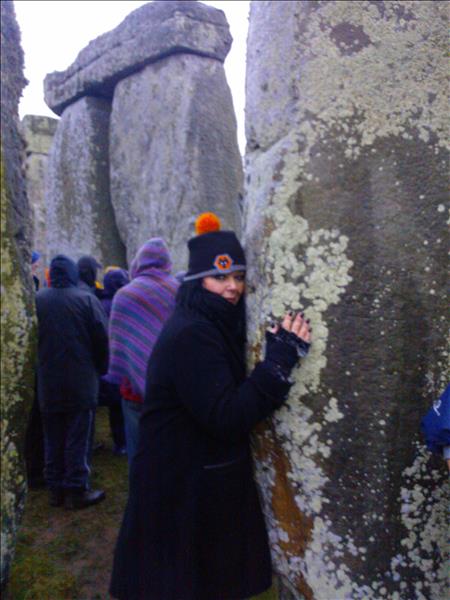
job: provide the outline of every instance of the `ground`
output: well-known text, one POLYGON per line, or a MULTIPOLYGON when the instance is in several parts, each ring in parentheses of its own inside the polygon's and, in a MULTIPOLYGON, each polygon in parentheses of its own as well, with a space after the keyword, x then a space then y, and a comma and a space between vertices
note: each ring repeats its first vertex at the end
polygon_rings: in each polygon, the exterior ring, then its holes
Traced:
MULTIPOLYGON (((52 508, 48 506, 46 490, 30 490, 28 496, 11 574, 8 600, 109 600, 108 588, 114 547, 127 496, 127 458, 113 456, 106 408, 102 407, 97 410, 96 442, 104 442, 104 448, 94 453, 92 487, 105 490, 107 498, 103 503, 80 511, 68 511, 63 508, 52 508)), ((256 600, 276 600, 275 592, 267 592, 256 600)))

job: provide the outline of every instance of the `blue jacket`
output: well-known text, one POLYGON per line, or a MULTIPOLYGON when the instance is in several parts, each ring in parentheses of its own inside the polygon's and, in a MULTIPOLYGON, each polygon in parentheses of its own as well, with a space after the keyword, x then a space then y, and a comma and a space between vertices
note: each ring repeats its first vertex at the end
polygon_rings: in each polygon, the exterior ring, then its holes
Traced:
POLYGON ((432 406, 423 418, 421 422, 421 428, 424 435, 427 446, 431 452, 442 454, 444 448, 450 446, 450 383, 438 400, 434 402, 432 406))
POLYGON ((77 287, 78 276, 77 267, 73 261, 63 255, 58 255, 51 261, 50 268, 51 287, 39 291, 36 295, 36 304, 38 324, 38 395, 41 411, 46 412, 68 412, 94 409, 97 402, 99 375, 107 371, 108 361, 107 319, 99 301, 93 294, 83 291, 77 287))

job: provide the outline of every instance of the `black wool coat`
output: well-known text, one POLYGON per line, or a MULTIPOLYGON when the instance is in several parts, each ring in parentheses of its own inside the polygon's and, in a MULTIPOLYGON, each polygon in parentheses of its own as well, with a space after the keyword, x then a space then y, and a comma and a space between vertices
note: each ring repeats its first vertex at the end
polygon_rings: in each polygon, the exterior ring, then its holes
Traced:
POLYGON ((108 350, 107 319, 99 300, 95 296, 73 285, 62 288, 45 288, 36 294, 36 305, 38 321, 38 394, 40 407, 43 412, 66 412, 93 409, 97 403, 99 376, 108 370, 108 350))
POLYGON ((223 321, 236 308, 218 296, 205 291, 206 304, 199 311, 178 307, 163 329, 149 362, 144 412, 141 417, 139 447, 130 469, 130 495, 116 546, 111 585, 111 595, 122 600, 235 600, 259 594, 271 585, 271 562, 266 530, 253 476, 253 468, 248 436, 254 426, 283 403, 290 385, 280 380, 261 362, 246 379, 242 350, 230 334, 230 324, 223 321))

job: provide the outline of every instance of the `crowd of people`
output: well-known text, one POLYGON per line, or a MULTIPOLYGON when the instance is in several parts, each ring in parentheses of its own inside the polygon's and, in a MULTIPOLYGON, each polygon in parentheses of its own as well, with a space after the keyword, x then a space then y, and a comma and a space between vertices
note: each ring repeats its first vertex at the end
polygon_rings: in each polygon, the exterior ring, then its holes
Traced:
MULTIPOLYGON (((45 452, 44 476, 51 506, 63 505, 69 509, 84 508, 105 499, 104 491, 90 488, 89 475, 94 445, 95 411, 98 404, 108 405, 115 453, 127 455, 129 463, 129 495, 115 550, 110 589, 111 595, 120 600, 239 600, 257 595, 270 587, 272 573, 268 537, 253 475, 250 439, 252 428, 283 405, 293 383, 292 372, 309 351, 313 327, 303 312, 288 310, 281 321, 268 322, 263 359, 247 374, 245 356, 246 331, 245 278, 247 266, 244 251, 234 232, 221 230, 219 218, 208 212, 196 219, 196 235, 188 241, 189 259, 188 270, 173 277, 169 249, 162 238, 151 238, 139 249, 129 271, 113 266, 105 269, 102 286, 96 279, 100 264, 92 257, 84 256, 76 262, 64 255, 55 256, 50 263, 47 286, 35 294, 39 333, 36 395, 27 436, 28 457, 39 458, 34 450, 38 420, 42 421, 45 452)), ((439 429, 438 452, 450 444, 450 424, 444 433, 439 429)), ((29 459, 29 482, 39 475, 29 459)))
POLYGON ((36 370, 35 397, 26 434, 26 453, 29 487, 48 486, 50 505, 76 509, 84 508, 105 499, 104 491, 90 489, 89 477, 95 444, 95 419, 97 406, 107 406, 114 454, 132 459, 137 439, 137 424, 143 401, 146 364, 161 327, 173 309, 178 281, 170 275, 171 263, 168 248, 162 239, 154 238, 143 244, 131 266, 130 272, 117 266, 108 266, 104 269, 103 282, 98 281, 101 265, 93 256, 83 256, 76 262, 63 254, 53 257, 42 285, 37 275, 40 255, 36 250, 32 255, 32 272, 36 295, 36 308, 38 323, 38 360, 36 370))

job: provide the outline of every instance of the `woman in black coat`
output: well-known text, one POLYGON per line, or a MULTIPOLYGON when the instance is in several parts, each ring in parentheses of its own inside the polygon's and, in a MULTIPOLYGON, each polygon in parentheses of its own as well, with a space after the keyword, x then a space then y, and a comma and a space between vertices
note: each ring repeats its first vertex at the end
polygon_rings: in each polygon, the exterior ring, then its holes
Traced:
POLYGON ((302 315, 287 314, 281 326, 274 326, 267 332, 266 357, 246 378, 244 355, 245 329, 244 289, 245 285, 245 256, 233 232, 215 231, 197 236, 189 241, 189 270, 179 290, 175 312, 163 329, 148 364, 145 406, 141 419, 138 451, 130 470, 130 494, 116 547, 111 585, 111 595, 122 600, 233 600, 248 598, 264 591, 271 586, 271 562, 266 530, 254 480, 249 438, 252 428, 284 403, 290 387, 289 374, 300 356, 304 356, 309 349, 310 329, 302 315))

